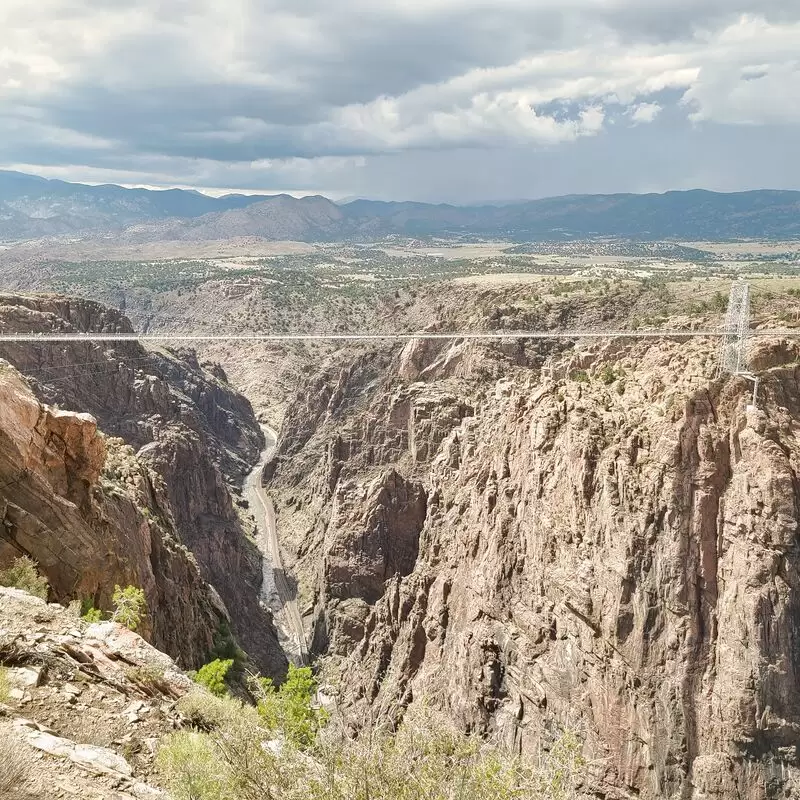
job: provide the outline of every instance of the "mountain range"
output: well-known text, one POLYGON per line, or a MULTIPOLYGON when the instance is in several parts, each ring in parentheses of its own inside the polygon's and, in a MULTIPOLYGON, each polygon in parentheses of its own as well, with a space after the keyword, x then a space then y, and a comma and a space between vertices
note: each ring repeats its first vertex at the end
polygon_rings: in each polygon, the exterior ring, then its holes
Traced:
POLYGON ((241 236, 303 241, 370 240, 392 235, 419 237, 494 237, 518 241, 616 237, 645 240, 678 239, 684 240, 785 239, 800 237, 800 191, 772 190, 720 193, 702 190, 675 191, 658 194, 574 195, 496 205, 466 206, 412 202, 389 202, 360 199, 338 204, 322 196, 297 198, 287 195, 227 195, 215 198, 190 189, 157 190, 109 185, 94 186, 47 179, 22 173, 0 171, 0 241, 8 242, 49 237, 78 237, 111 235, 130 242, 218 240, 241 236))

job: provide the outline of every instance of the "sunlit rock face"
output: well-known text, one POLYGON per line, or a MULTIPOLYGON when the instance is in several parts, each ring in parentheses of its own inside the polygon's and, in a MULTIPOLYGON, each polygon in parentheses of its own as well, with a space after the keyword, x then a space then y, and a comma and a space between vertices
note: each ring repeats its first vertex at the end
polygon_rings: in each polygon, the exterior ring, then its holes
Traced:
POLYGON ((298 577, 313 647, 339 665, 344 702, 370 705, 378 716, 398 717, 409 704, 425 701, 443 706, 466 728, 499 737, 530 753, 563 725, 579 730, 590 763, 589 787, 607 797, 768 798, 797 790, 800 650, 800 544, 798 540, 800 373, 785 342, 762 342, 757 356, 764 367, 758 408, 750 407, 752 387, 742 378, 716 379, 713 341, 594 344, 581 349, 554 345, 524 354, 498 346, 413 344, 392 354, 366 356, 314 377, 287 416, 269 487, 278 502, 279 529, 298 577))

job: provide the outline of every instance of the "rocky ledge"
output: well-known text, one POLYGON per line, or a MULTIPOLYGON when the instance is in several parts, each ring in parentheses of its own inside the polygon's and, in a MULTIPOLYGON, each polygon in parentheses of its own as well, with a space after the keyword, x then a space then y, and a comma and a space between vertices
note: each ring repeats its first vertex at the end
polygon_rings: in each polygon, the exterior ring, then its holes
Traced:
POLYGON ((154 756, 158 740, 182 722, 173 704, 194 685, 171 660, 136 634, 112 622, 86 624, 75 613, 55 604, 48 604, 21 591, 0 587, 0 661, 3 671, 4 700, 0 704, 0 748, 5 762, 0 770, 0 793, 5 797, 46 797, 52 800, 80 797, 89 800, 126 800, 167 797, 154 783, 154 756))

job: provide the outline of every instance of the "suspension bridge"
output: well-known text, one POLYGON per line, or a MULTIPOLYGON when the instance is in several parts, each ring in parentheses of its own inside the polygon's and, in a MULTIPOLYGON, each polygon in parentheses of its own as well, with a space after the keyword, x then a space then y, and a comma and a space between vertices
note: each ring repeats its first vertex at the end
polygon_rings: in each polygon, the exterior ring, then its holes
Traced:
POLYGON ((753 380, 757 387, 757 378, 748 371, 748 350, 750 339, 757 337, 800 337, 800 329, 750 329, 750 289, 747 283, 739 281, 732 286, 724 324, 721 328, 703 329, 684 328, 676 329, 575 329, 472 331, 370 332, 364 333, 334 332, 308 333, 265 333, 261 332, 230 334, 188 333, 82 332, 13 332, 0 328, 0 343, 64 343, 77 342, 112 343, 133 342, 161 344, 172 344, 182 342, 256 342, 277 343, 300 342, 398 342, 417 340, 559 340, 604 339, 671 339, 720 338, 718 374, 735 374, 753 380))
MULTIPOLYGON (((0 332, 0 343, 28 342, 49 343, 72 342, 150 342, 156 343, 218 341, 290 342, 299 341, 400 341, 423 340, 511 340, 515 339, 558 340, 626 338, 675 338, 679 339, 700 338, 721 338, 727 341, 729 335, 726 329, 579 329, 541 330, 465 331, 359 333, 252 333, 230 334, 180 333, 167 332, 142 334, 121 332, 99 333, 50 332, 46 333, 18 333, 0 332)), ((765 329, 750 331, 749 336, 800 336, 800 329, 765 329)))

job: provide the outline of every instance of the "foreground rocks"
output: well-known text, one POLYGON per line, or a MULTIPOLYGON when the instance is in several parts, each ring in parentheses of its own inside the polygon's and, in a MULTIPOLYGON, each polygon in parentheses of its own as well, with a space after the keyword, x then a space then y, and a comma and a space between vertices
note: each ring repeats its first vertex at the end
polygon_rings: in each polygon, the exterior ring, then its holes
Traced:
POLYGON ((21 765, 22 773, 12 796, 24 798, 121 800, 164 797, 152 769, 158 740, 182 723, 173 703, 193 686, 169 657, 146 643, 141 637, 111 622, 87 625, 70 611, 13 589, 0 588, 0 656, 10 696, 0 706, 0 736, 5 764, 21 765))

